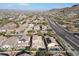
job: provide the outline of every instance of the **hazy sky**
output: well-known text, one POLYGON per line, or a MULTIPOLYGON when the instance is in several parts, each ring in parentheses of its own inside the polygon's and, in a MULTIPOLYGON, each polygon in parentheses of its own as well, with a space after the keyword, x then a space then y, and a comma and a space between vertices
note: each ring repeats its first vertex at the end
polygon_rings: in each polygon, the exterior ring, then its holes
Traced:
POLYGON ((25 10, 47 10, 55 8, 59 8, 70 7, 73 5, 75 5, 75 3, 0 3, 0 9, 16 9, 20 10, 18 9, 25 10))

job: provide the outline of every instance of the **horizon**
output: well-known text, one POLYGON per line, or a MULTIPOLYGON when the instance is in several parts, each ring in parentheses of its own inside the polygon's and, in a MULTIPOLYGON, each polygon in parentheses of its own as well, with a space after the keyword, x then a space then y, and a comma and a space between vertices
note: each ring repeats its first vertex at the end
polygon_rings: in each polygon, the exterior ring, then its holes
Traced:
POLYGON ((54 9, 58 9, 68 7, 73 7, 71 6, 78 4, 76 3, 0 3, 0 9, 6 9, 19 10, 26 10, 33 11, 31 10, 36 11, 37 11, 40 10, 38 11, 45 10, 43 11, 54 9))

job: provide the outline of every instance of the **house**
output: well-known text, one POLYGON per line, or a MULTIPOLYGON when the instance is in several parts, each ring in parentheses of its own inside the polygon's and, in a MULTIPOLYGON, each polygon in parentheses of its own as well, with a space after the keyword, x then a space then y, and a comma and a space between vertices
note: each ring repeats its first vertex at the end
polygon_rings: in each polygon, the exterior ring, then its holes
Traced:
POLYGON ((47 30, 47 26, 42 25, 42 30, 47 30))
POLYGON ((25 46, 30 46, 30 37, 25 35, 23 35, 18 41, 18 48, 27 47, 25 46))
POLYGON ((41 36, 35 35, 33 35, 33 37, 32 41, 33 39, 32 44, 32 48, 36 48, 38 50, 40 48, 45 48, 45 46, 41 36))

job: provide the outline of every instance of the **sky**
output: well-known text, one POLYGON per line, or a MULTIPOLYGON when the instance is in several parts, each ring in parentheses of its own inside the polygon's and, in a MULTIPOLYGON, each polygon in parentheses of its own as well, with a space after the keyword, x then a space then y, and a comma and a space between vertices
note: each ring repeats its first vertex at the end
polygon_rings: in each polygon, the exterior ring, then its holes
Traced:
POLYGON ((76 4, 77 3, 0 3, 0 9, 10 9, 23 10, 48 10, 56 8, 59 8, 70 7, 76 4))

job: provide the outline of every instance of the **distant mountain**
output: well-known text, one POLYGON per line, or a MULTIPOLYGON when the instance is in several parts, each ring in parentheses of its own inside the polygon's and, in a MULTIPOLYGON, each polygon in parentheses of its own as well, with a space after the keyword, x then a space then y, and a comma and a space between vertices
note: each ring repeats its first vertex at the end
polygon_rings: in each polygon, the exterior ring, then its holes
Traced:
POLYGON ((60 9, 52 9, 48 11, 55 11, 66 12, 78 12, 79 14, 79 4, 75 5, 71 6, 73 7, 68 7, 60 9))
POLYGON ((71 6, 74 7, 79 6, 79 4, 75 5, 71 6))
POLYGON ((53 13, 57 15, 58 16, 59 14, 59 17, 63 17, 64 16, 69 17, 69 18, 74 16, 75 15, 79 15, 79 4, 75 5, 71 6, 73 7, 69 7, 58 9, 52 9, 48 11, 51 13, 53 13))

